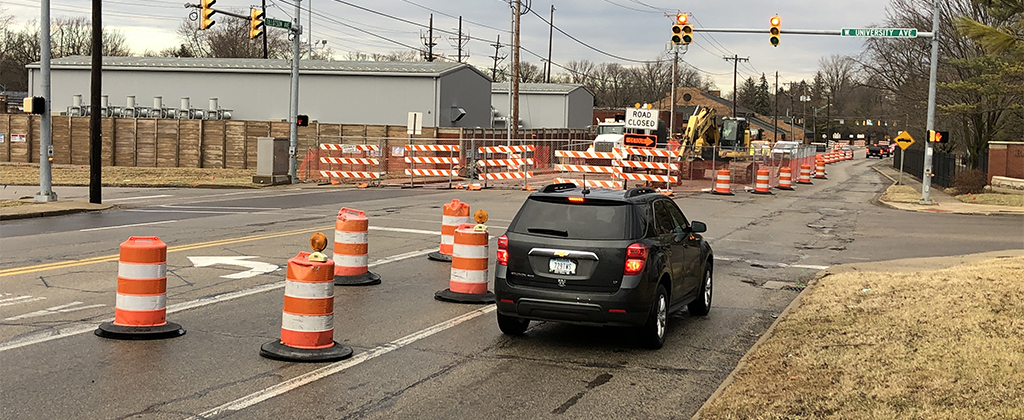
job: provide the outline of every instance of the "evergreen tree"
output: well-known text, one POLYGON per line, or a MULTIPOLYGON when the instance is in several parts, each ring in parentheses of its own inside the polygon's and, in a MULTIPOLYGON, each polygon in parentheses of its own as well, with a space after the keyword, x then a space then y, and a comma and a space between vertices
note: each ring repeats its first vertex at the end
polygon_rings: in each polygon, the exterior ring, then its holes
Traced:
POLYGON ((772 115, 771 96, 765 75, 762 73, 759 83, 755 91, 754 102, 751 107, 753 111, 763 115, 772 115))

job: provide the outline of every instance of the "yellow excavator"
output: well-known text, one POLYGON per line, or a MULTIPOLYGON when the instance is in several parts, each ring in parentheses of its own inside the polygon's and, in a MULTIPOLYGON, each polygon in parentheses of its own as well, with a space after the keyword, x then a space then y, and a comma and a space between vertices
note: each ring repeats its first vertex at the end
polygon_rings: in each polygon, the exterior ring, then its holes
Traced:
POLYGON ((677 154, 682 158, 689 160, 743 160, 749 158, 750 142, 750 135, 749 124, 745 118, 724 117, 719 125, 714 108, 706 107, 698 107, 689 118, 686 129, 681 139, 677 154), (718 155, 714 156, 717 148, 718 155))

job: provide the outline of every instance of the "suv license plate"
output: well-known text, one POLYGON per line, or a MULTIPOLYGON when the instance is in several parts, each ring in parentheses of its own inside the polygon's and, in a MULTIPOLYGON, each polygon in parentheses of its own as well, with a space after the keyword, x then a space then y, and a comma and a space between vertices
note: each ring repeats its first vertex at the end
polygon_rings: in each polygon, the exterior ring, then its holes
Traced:
POLYGON ((568 259, 563 259, 553 258, 549 260, 549 272, 554 274, 571 275, 576 275, 576 262, 568 259))

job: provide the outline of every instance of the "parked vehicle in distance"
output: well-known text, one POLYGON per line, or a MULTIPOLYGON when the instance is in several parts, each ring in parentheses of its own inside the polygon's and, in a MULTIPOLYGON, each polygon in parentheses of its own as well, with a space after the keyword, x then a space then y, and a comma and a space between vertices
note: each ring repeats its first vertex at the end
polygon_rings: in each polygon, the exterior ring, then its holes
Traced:
POLYGON ((884 147, 876 143, 877 144, 871 144, 867 146, 867 158, 875 157, 882 158, 885 156, 889 155, 888 151, 888 147, 884 147))
POLYGON ((772 160, 788 159, 795 153, 801 142, 791 141, 778 141, 772 146, 771 155, 772 160))
POLYGON ((573 184, 551 184, 528 197, 498 243, 494 290, 497 306, 497 321, 502 332, 508 335, 523 335, 532 319, 587 325, 638 326, 644 346, 656 349, 663 346, 668 315, 686 305, 691 315, 706 316, 711 309, 714 256, 710 245, 700 234, 708 229, 703 222, 688 220, 673 200, 648 187, 618 190, 580 188, 573 184))

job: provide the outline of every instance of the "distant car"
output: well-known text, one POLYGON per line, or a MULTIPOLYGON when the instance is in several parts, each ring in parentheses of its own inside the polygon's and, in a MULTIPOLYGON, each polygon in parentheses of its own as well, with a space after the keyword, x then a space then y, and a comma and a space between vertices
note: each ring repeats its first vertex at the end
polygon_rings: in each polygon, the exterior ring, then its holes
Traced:
POLYGON ((867 146, 867 158, 875 157, 882 158, 888 155, 887 151, 889 147, 884 147, 880 145, 876 144, 872 144, 867 146))
POLYGON ((673 200, 646 186, 627 190, 582 189, 573 184, 550 184, 528 197, 498 243, 494 290, 499 328, 507 335, 523 335, 532 319, 587 325, 627 326, 639 327, 644 345, 655 350, 664 344, 668 314, 685 306, 691 315, 706 316, 711 309, 714 258, 711 246, 700 234, 708 229, 704 223, 687 219, 673 200))

